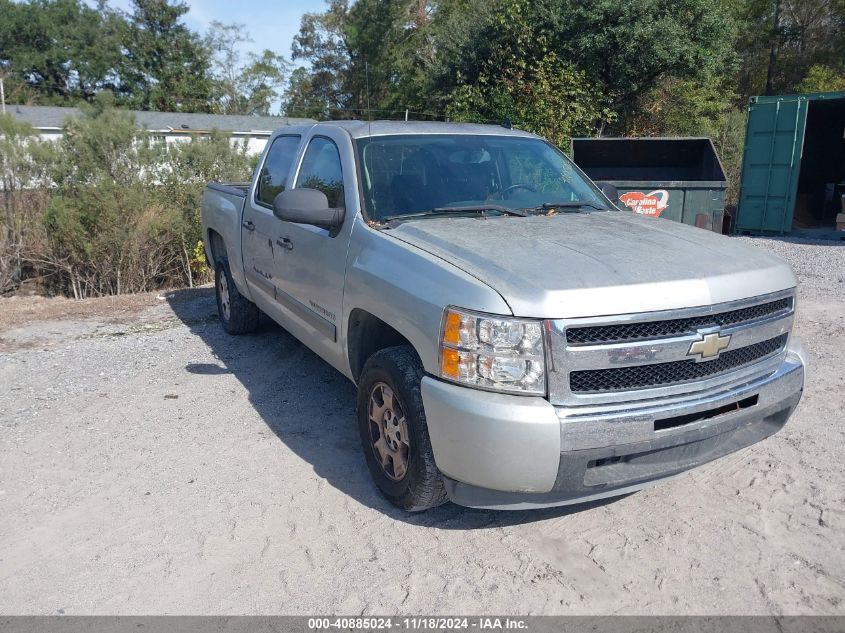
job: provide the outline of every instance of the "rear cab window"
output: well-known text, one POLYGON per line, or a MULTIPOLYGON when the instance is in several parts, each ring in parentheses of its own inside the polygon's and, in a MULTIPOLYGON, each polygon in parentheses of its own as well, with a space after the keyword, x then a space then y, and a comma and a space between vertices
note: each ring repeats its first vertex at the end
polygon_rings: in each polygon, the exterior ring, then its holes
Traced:
POLYGON ((286 188, 289 174, 302 138, 298 135, 278 136, 272 143, 262 167, 258 178, 255 195, 255 202, 261 206, 272 207, 275 197, 286 188))

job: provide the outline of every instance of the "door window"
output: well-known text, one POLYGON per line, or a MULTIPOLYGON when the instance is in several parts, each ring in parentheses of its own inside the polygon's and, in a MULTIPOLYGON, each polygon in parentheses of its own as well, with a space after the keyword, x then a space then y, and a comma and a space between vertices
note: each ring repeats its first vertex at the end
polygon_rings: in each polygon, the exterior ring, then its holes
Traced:
POLYGON ((332 140, 322 137, 315 137, 309 144, 304 156, 302 166, 297 180, 296 187, 301 188, 311 188, 321 191, 326 195, 330 207, 344 207, 344 193, 341 161, 337 147, 332 140))
POLYGON ((256 201, 265 205, 272 206, 274 199, 280 192, 284 191, 287 184, 287 179, 300 142, 300 136, 280 136, 273 141, 261 170, 257 185, 256 201))

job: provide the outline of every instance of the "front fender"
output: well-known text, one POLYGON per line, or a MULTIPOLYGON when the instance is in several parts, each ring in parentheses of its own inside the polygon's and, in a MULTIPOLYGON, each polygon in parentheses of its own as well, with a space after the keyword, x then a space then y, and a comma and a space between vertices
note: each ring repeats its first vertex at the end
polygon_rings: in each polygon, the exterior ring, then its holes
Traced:
POLYGON ((511 310, 501 296, 488 285, 440 258, 390 236, 389 230, 377 230, 367 226, 359 215, 352 230, 348 255, 341 334, 342 344, 346 347, 350 313, 357 308, 373 314, 402 334, 416 350, 427 373, 437 375, 439 360, 439 339, 442 315, 445 307, 451 305, 494 314, 511 315, 511 310))

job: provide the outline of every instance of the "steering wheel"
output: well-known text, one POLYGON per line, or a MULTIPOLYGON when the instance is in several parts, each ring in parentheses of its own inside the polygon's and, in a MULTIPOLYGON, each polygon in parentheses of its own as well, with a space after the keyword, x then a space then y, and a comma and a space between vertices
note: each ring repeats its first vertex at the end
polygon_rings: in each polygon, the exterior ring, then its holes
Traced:
POLYGON ((530 186, 523 184, 518 183, 507 187, 499 192, 500 199, 510 199, 506 196, 511 192, 520 189, 526 190, 530 192, 536 193, 536 189, 530 186))

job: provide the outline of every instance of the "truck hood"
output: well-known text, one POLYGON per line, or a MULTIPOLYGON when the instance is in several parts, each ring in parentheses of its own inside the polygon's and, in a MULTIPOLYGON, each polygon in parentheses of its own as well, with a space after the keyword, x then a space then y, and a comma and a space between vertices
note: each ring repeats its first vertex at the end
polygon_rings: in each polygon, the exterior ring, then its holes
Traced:
POLYGON ((566 213, 550 216, 479 218, 435 218, 404 222, 388 232, 391 236, 441 258, 488 284, 502 296, 517 317, 566 318, 622 314, 709 305, 783 290, 797 285, 795 277, 787 262, 737 240, 671 221, 618 211, 587 213, 566 213))

